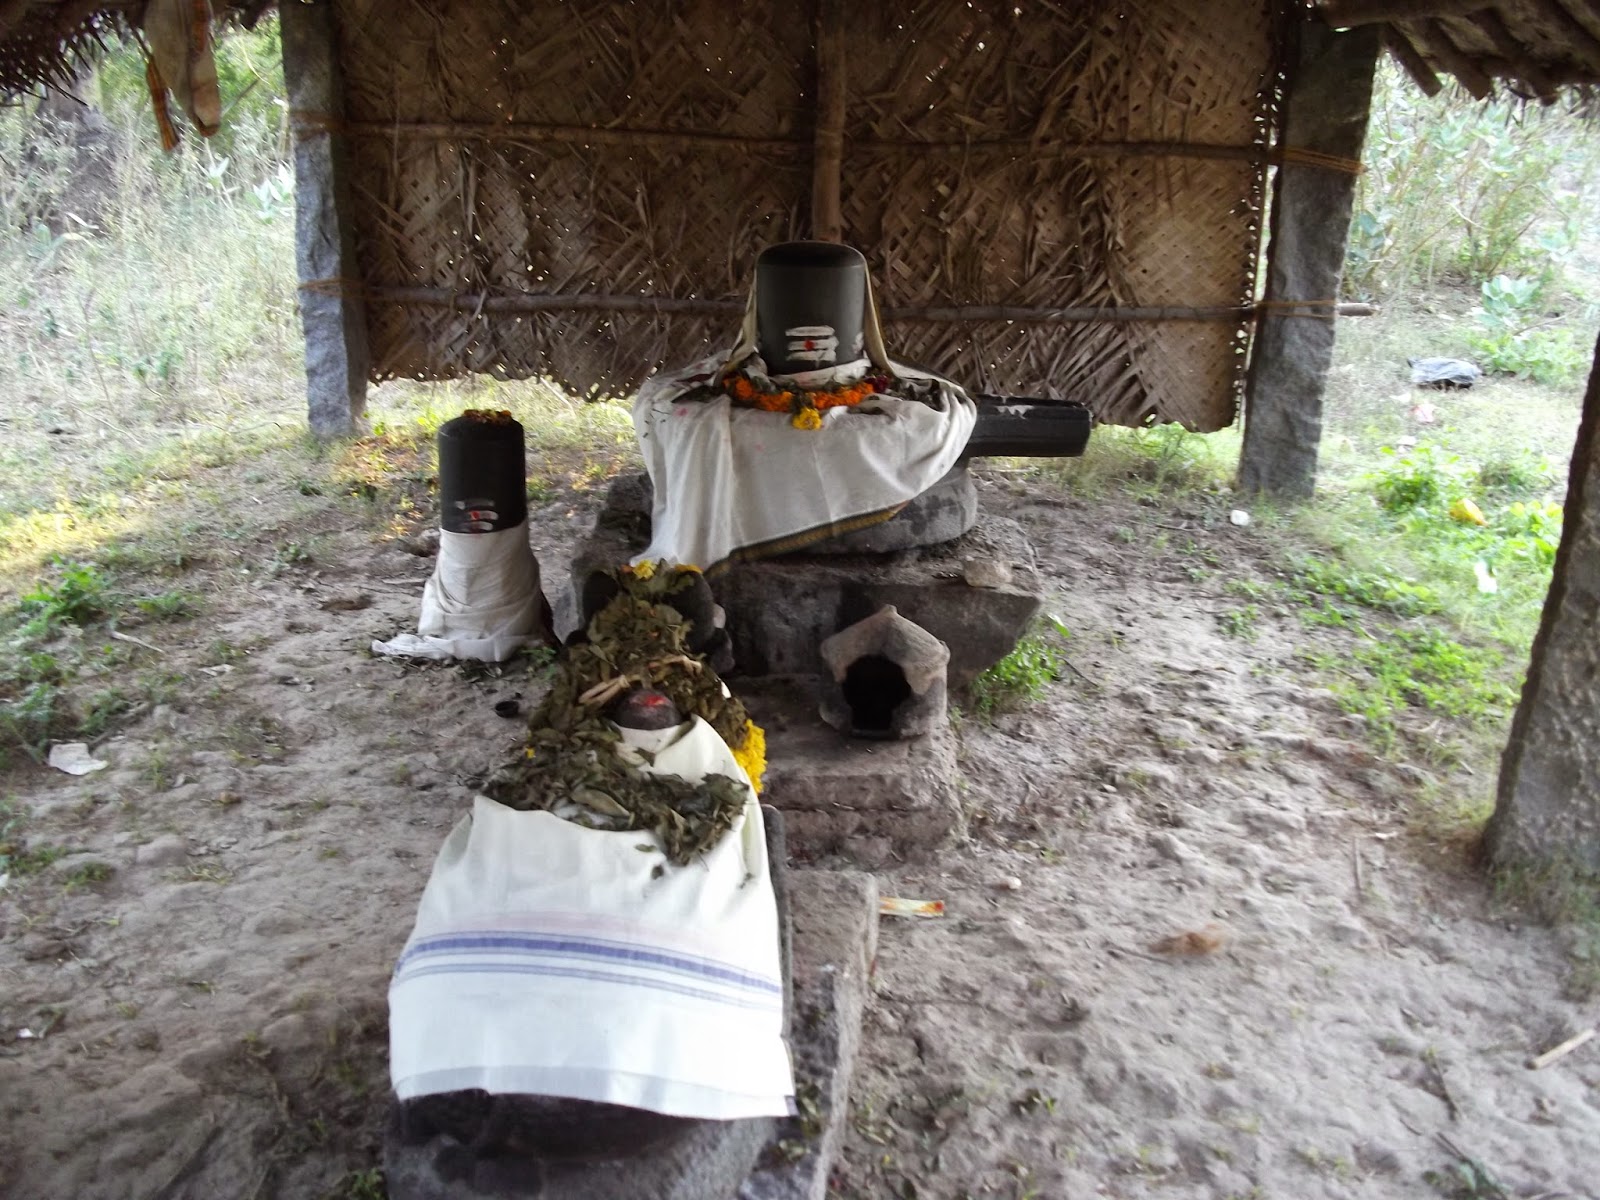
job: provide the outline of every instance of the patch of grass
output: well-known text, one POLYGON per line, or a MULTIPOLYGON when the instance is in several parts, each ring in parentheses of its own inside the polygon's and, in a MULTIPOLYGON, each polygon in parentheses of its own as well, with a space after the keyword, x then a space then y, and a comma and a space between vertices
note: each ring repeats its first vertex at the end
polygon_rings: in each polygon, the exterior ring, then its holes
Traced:
POLYGON ((33 590, 24 594, 17 606, 17 612, 29 620, 29 627, 45 633, 55 632, 65 625, 85 627, 106 614, 108 582, 96 567, 87 563, 58 561, 59 575, 54 581, 42 583, 33 590))
POLYGON ((1421 444, 1403 453, 1385 445, 1378 453, 1389 461, 1369 478, 1371 489, 1380 506, 1391 514, 1417 509, 1431 509, 1447 504, 1453 493, 1459 491, 1466 469, 1457 455, 1446 453, 1426 444, 1421 444))
POLYGON ((969 686, 970 705, 973 712, 986 719, 1003 712, 1016 711, 1042 698, 1049 684, 1060 678, 1065 666, 1064 652, 1059 647, 1058 638, 1067 636, 1067 630, 1057 623, 1051 632, 1037 631, 1025 635, 1010 653, 975 678, 969 686))
POLYGON ((68 889, 89 888, 108 881, 114 875, 114 868, 105 862, 91 861, 76 867, 68 874, 64 882, 68 889))
POLYGON ((388 1196, 385 1177, 381 1168, 373 1168, 348 1172, 338 1180, 330 1190, 324 1194, 323 1200, 385 1200, 388 1196))
POLYGON ((1516 701, 1517 692, 1504 678, 1505 656, 1491 649, 1469 647, 1430 626, 1419 629, 1392 628, 1370 631, 1366 640, 1341 652, 1315 652, 1307 657, 1315 667, 1336 676, 1331 688, 1345 710, 1363 717, 1382 743, 1392 743, 1398 716, 1408 710, 1424 710, 1470 721, 1505 717, 1516 701))
POLYGON ((186 619, 197 615, 200 610, 199 598, 191 593, 179 590, 171 590, 138 598, 133 601, 134 608, 148 619, 159 621, 168 621, 186 619))
POLYGON ((1514 1193, 1501 1183, 1489 1168, 1479 1161, 1468 1157, 1463 1157, 1442 1170, 1424 1171, 1421 1178, 1441 1195, 1453 1200, 1512 1200, 1514 1193))
POLYGON ((1258 625, 1261 614, 1259 607, 1253 603, 1237 608, 1217 613, 1218 626, 1229 636, 1248 641, 1254 641, 1258 635, 1258 625))
POLYGON ((0 871, 23 877, 39 873, 66 855, 69 851, 64 847, 46 844, 18 846, 8 854, 0 854, 0 871))
POLYGON ((1163 424, 1134 429, 1103 425, 1095 429, 1082 457, 1056 460, 1011 460, 1019 470, 1048 480, 1078 495, 1093 499, 1115 490, 1170 500, 1174 494, 1223 488, 1236 468, 1241 436, 1236 427, 1205 435, 1190 432, 1177 424, 1163 424))

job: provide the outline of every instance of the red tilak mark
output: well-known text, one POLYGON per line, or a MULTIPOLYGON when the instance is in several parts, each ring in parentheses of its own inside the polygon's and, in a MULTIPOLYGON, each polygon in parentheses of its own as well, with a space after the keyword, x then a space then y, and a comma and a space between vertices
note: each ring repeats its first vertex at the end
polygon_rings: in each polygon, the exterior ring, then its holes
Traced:
POLYGON ((667 697, 659 693, 651 692, 638 697, 637 701, 640 705, 655 707, 665 706, 668 702, 667 697))
POLYGON ((810 339, 806 339, 804 342, 804 349, 809 350, 815 350, 815 345, 814 341, 810 339))

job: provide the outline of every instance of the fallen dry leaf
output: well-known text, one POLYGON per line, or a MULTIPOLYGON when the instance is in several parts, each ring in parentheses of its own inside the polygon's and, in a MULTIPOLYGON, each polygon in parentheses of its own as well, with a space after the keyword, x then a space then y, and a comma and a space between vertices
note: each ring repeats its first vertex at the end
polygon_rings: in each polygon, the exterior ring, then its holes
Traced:
POLYGON ((320 608, 325 611, 345 612, 362 610, 371 606, 372 598, 364 593, 357 593, 352 595, 343 595, 330 597, 321 603, 320 608))
POLYGON ((1199 930, 1188 930, 1161 939, 1151 944, 1151 949, 1159 953, 1183 956, 1199 956, 1209 954, 1219 949, 1226 942, 1226 936, 1219 926, 1211 924, 1199 930))

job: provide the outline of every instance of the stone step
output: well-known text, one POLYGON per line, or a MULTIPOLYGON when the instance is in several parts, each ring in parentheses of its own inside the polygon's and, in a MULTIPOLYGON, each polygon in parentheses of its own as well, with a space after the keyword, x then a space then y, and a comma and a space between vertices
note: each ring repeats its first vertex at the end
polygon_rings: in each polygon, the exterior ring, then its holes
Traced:
POLYGON ((818 680, 808 676, 738 679, 732 685, 754 719, 766 732, 767 774, 761 800, 782 812, 789 853, 803 860, 839 854, 862 866, 877 867, 895 859, 922 859, 944 842, 960 823, 955 735, 945 722, 924 736, 903 740, 871 740, 847 737, 826 724, 818 713, 818 680))

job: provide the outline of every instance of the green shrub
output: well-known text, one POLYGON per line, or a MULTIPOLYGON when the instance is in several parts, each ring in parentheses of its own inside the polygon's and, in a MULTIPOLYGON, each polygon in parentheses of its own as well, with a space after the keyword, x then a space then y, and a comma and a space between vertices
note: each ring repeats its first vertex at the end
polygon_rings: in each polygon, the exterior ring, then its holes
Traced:
POLYGON ((1483 282, 1480 287, 1480 304, 1472 311, 1478 327, 1468 335, 1468 343, 1479 366, 1487 373, 1515 375, 1556 386, 1578 381, 1589 362, 1589 351, 1569 327, 1548 328, 1540 302, 1546 289, 1542 280, 1501 274, 1483 282))
POLYGON ((1488 458, 1480 465, 1477 476, 1478 487, 1484 494, 1504 499, 1523 499, 1545 495, 1556 483, 1559 477, 1548 459, 1526 450, 1518 449, 1500 452, 1488 458))
MULTIPOLYGON (((1012 651, 972 681, 970 688, 973 711, 986 718, 1002 712, 1015 711, 1041 699, 1050 683, 1058 679, 1065 666, 1064 654, 1047 633, 1032 633, 1022 637, 1012 651)), ((1057 631, 1065 633, 1058 624, 1057 631)))
POLYGON ((1390 447, 1381 448, 1379 454, 1392 460, 1391 464, 1368 477, 1369 486, 1381 507, 1392 513, 1434 509, 1447 504, 1465 472, 1458 456, 1437 451, 1432 446, 1420 445, 1402 454, 1390 447))
POLYGON ((65 623, 83 627, 104 616, 107 610, 107 581, 92 564, 64 562, 60 579, 55 584, 44 584, 22 596, 19 606, 20 613, 36 620, 46 630, 52 630, 65 623))
POLYGON ((1593 129, 1572 112, 1502 100, 1483 105, 1454 88, 1434 98, 1425 97, 1390 63, 1378 71, 1346 262, 1345 285, 1360 294, 1396 294, 1420 284, 1455 279, 1477 284, 1503 273, 1537 278, 1545 290, 1552 286, 1581 238, 1584 195, 1590 192, 1600 158, 1593 129))

